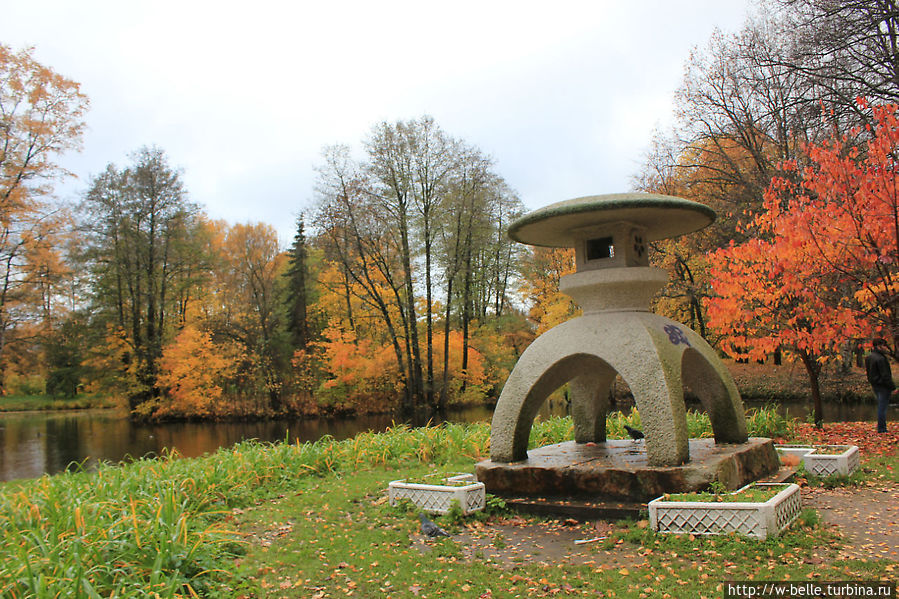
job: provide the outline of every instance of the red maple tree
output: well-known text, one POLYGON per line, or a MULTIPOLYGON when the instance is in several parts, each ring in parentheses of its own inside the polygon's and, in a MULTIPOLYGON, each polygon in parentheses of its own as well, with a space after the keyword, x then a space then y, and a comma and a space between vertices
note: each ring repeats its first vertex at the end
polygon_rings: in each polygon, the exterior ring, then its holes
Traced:
POLYGON ((716 295, 709 302, 709 326, 723 336, 722 349, 735 358, 763 359, 777 350, 802 361, 808 374, 816 424, 823 422, 819 376, 824 362, 849 343, 876 333, 899 338, 897 302, 899 287, 899 157, 899 120, 896 105, 872 107, 875 126, 832 137, 828 142, 807 148, 809 165, 800 169, 794 162, 783 165, 789 176, 774 178, 766 191, 763 209, 750 224, 757 236, 745 243, 721 249, 711 256, 712 287, 716 295), (868 140, 861 144, 852 141, 865 136, 868 140))

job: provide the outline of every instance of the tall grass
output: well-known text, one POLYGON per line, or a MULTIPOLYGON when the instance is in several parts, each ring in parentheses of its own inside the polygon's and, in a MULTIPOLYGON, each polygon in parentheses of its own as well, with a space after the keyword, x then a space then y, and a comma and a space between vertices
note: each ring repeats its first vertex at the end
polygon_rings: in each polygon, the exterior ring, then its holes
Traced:
MULTIPOLYGON (((312 443, 265 444, 247 441, 202 458, 182 459, 174 452, 120 466, 102 465, 94 472, 72 472, 0 485, 0 597, 20 598, 81 597, 87 598, 198 597, 229 577, 230 560, 241 551, 241 538, 229 528, 233 510, 289 488, 298 478, 338 472, 351 472, 373 466, 423 462, 439 464, 482 459, 489 454, 489 423, 475 423, 416 428, 398 425, 382 433, 365 433, 339 443, 328 436, 312 443)), ((570 417, 535 422, 531 432, 531 447, 572 439, 573 429, 570 417)), ((751 434, 783 428, 784 421, 767 412, 749 415, 751 434)), ((640 426, 639 414, 634 410, 629 415, 611 414, 607 426, 610 437, 624 437, 623 423, 640 426)), ((688 419, 692 436, 711 434, 707 416, 691 414, 688 419)))
POLYGON ((489 424, 449 425, 413 429, 400 425, 380 434, 366 433, 339 443, 328 436, 315 442, 267 444, 247 441, 203 458, 181 459, 174 453, 121 466, 101 465, 96 472, 65 473, 0 486, 0 597, 20 598, 27 597, 194 597, 215 586, 217 579, 227 576, 228 560, 239 552, 240 539, 228 526, 232 510, 287 488, 296 478, 408 461, 441 463, 462 458, 480 460, 489 449, 489 424))
POLYGON ((747 430, 751 436, 778 438, 792 435, 798 421, 794 418, 787 418, 779 414, 775 406, 771 405, 767 405, 757 409, 750 409, 746 411, 747 430))
MULTIPOLYGON (((745 414, 748 436, 765 437, 782 437, 790 435, 794 429, 796 423, 796 419, 789 419, 779 414, 775 406, 770 405, 755 409, 748 409, 745 414)), ((625 424, 635 428, 641 428, 641 419, 638 411, 634 408, 627 414, 616 412, 609 414, 607 421, 607 438, 627 438, 627 434, 624 428, 625 424)), ((690 411, 686 413, 688 436, 692 438, 705 438, 714 436, 709 415, 704 412, 690 411)))

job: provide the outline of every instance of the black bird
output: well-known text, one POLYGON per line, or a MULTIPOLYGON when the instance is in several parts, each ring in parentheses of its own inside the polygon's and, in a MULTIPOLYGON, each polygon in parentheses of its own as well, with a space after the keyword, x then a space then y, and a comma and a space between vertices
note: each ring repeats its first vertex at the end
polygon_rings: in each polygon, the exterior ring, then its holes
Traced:
POLYGON ((451 535, 437 525, 429 519, 428 519, 424 513, 420 513, 419 517, 421 521, 421 532, 428 537, 437 537, 441 536, 450 537, 451 535))
POLYGON ((645 437, 644 433, 641 430, 633 428, 625 424, 624 427, 631 438, 635 441, 641 439, 645 437))

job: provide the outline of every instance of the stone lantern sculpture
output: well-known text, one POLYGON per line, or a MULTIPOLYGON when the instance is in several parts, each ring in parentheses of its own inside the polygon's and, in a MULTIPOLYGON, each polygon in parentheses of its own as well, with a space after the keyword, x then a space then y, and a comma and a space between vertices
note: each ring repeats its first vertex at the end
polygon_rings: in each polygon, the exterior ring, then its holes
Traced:
POLYGON ((559 287, 583 309, 583 315, 555 327, 540 336, 525 350, 506 382, 493 416, 491 432, 491 461, 498 464, 528 460, 527 444, 532 423, 541 405, 554 390, 569 382, 575 443, 594 445, 605 443, 610 388, 617 374, 628 384, 641 417, 647 462, 650 467, 679 466, 691 461, 684 396, 685 386, 699 399, 710 416, 716 443, 740 444, 748 441, 742 402, 731 375, 705 340, 686 326, 649 311, 651 297, 668 281, 667 271, 649 266, 648 243, 696 231, 712 223, 716 213, 707 206, 680 198, 656 194, 630 193, 583 197, 554 204, 525 215, 510 226, 510 238, 528 245, 575 248, 576 272, 562 277, 559 287))

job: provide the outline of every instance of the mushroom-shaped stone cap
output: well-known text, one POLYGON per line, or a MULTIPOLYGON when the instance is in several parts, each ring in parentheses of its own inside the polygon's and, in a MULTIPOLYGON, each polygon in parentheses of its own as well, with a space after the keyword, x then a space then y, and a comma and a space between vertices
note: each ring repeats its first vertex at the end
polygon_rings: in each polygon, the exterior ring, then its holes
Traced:
POLYGON ((715 220, 715 212, 709 207, 696 202, 673 196, 644 193, 623 193, 581 197, 552 204, 526 214, 512 223, 509 229, 509 235, 513 240, 530 245, 554 247, 574 247, 579 230, 622 222, 626 222, 644 228, 647 241, 665 239, 696 231, 710 225, 715 220))

